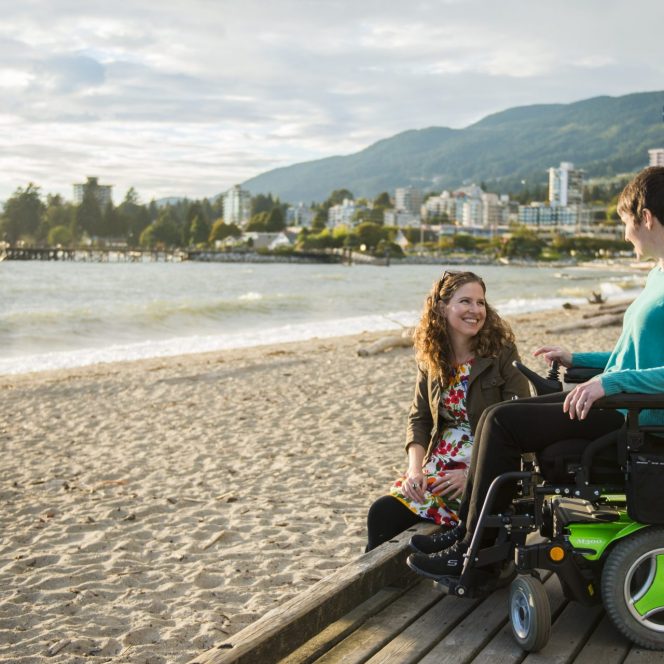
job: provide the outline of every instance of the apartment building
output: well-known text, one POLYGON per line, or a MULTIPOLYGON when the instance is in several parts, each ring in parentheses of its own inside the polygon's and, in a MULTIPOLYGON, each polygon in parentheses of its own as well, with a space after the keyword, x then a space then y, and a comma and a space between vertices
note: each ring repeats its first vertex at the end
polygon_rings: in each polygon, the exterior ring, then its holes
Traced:
POLYGON ((312 209, 304 205, 301 201, 297 206, 289 206, 286 211, 286 222, 287 226, 307 227, 307 228, 311 227, 315 213, 312 209))
POLYGON ((81 205, 87 191, 91 191, 94 195, 102 211, 109 203, 112 203, 112 185, 101 185, 98 181, 98 177, 92 177, 88 176, 85 183, 81 183, 73 184, 73 201, 75 205, 81 205))
POLYGON ((413 215, 419 217, 420 209, 422 205, 423 197, 422 191, 412 186, 397 188, 395 191, 395 209, 399 212, 408 212, 413 215))
POLYGON ((649 166, 664 166, 664 148, 656 148, 648 150, 649 158, 649 166))
POLYGON ((569 162, 561 162, 558 168, 553 167, 549 169, 549 201, 551 206, 560 206, 565 207, 573 205, 580 205, 583 201, 583 191, 584 171, 579 169, 575 169, 573 163, 569 162))
POLYGON ((243 190, 240 185, 235 185, 222 195, 223 211, 223 216, 225 223, 230 224, 243 225, 249 220, 251 212, 251 194, 248 190, 243 190))
POLYGON ((366 207, 357 205, 354 200, 348 199, 344 199, 342 203, 330 207, 328 211, 328 220, 327 227, 332 228, 341 225, 351 226, 354 222, 354 216, 357 211, 366 209, 366 207))

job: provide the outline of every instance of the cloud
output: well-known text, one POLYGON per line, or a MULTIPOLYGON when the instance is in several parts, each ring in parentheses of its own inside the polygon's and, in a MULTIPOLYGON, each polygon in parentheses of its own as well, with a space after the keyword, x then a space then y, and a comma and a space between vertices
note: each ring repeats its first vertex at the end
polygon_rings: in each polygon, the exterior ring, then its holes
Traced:
POLYGON ((35 64, 32 85, 38 92, 57 95, 65 95, 76 92, 89 91, 102 85, 105 80, 105 67, 94 59, 90 57, 79 55, 60 55, 35 64))
POLYGON ((0 165, 8 176, 0 184, 0 200, 32 179, 46 190, 70 195, 72 182, 95 173, 121 190, 133 185, 144 195, 211 195, 267 169, 309 159, 352 152, 400 131, 429 126, 463 127, 490 113, 521 104, 567 102, 602 94, 619 94, 660 88, 664 75, 664 49, 659 34, 663 10, 660 0, 633 0, 629 13, 615 0, 561 0, 555 6, 511 0, 411 0, 316 0, 227 0, 217 3, 206 0, 135 0, 120 7, 100 0, 27 0, 4 7, 0 33, 0 165))

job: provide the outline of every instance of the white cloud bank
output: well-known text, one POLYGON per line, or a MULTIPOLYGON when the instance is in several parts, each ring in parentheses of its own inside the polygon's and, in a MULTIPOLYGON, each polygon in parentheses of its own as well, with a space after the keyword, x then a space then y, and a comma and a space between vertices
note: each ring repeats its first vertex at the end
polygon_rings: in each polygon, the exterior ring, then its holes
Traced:
POLYGON ((664 44, 660 36, 664 7, 660 0, 634 0, 627 6, 617 0, 561 0, 557 3, 481 0, 315 0, 182 0, 117 2, 73 0, 0 2, 0 200, 32 180, 45 191, 71 196, 71 184, 93 174, 113 186, 116 203, 132 185, 144 199, 173 195, 196 197, 217 194, 229 186, 277 166, 359 150, 374 141, 408 129, 430 126, 465 126, 487 114, 516 105, 572 101, 603 94, 617 95, 664 88, 664 44))

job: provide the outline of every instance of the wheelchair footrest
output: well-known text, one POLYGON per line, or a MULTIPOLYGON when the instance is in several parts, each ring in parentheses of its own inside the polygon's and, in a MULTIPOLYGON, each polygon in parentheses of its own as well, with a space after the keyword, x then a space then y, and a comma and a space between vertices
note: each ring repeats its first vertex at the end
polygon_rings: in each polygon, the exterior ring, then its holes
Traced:
POLYGON ((445 594, 471 599, 475 598, 484 597, 498 589, 510 584, 516 576, 516 565, 510 560, 498 571, 494 569, 490 571, 472 568, 466 571, 459 577, 448 576, 439 578, 434 582, 434 586, 445 594))

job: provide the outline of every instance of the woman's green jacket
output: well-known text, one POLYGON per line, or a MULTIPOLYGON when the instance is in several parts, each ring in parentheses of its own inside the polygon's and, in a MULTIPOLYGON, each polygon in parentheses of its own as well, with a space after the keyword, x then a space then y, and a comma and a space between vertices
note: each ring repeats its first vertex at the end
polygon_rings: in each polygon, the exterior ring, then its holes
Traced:
MULTIPOLYGON (((482 413, 489 406, 515 397, 522 398, 530 396, 528 380, 512 364, 514 360, 519 360, 518 351, 514 345, 506 345, 496 358, 475 358, 470 371, 466 404, 471 430, 473 434, 482 413)), ((406 450, 410 444, 418 444, 427 449, 427 456, 438 441, 439 407, 441 388, 439 380, 431 379, 427 371, 419 367, 413 401, 409 412, 406 443, 406 450)))

